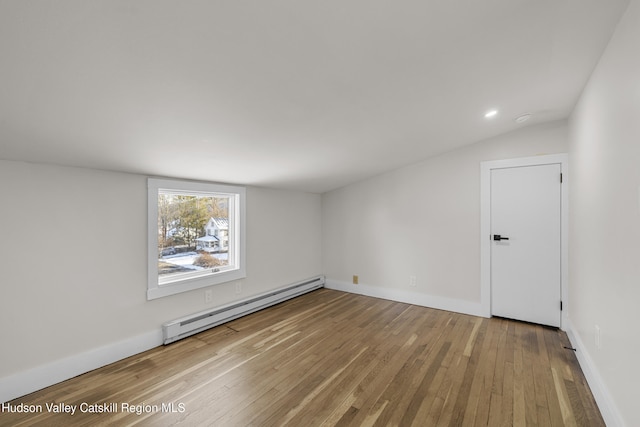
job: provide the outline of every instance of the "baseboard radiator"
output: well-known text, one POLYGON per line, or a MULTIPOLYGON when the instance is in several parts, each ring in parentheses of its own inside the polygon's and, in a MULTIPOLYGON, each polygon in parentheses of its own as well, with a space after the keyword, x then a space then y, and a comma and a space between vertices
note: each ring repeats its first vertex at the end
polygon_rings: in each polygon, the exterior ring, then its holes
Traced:
POLYGON ((301 295, 324 286, 325 280, 324 276, 320 276, 300 282, 288 286, 220 307, 186 316, 163 324, 163 341, 165 345, 195 334, 238 318, 301 295))

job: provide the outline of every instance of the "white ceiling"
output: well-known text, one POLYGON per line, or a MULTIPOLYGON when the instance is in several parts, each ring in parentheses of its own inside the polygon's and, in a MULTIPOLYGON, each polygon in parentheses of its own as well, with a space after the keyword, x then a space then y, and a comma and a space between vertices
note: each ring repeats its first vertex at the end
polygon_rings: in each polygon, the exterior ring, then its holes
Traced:
POLYGON ((0 158, 59 164, 166 176, 322 192, 524 126, 568 117, 629 0, 94 0, 0 0, 0 158), (482 117, 487 108, 499 108, 500 114, 490 122, 482 117), (515 116, 531 112, 534 118, 522 125, 514 122, 515 116))

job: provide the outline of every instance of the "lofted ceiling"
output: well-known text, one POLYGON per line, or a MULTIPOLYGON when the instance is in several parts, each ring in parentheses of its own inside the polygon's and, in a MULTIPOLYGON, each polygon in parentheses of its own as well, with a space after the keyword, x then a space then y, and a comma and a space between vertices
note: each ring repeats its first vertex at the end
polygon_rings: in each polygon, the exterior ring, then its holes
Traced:
POLYGON ((193 179, 273 187, 320 193, 527 125, 566 118, 570 113, 629 0, 178 0, 0 0, 0 158, 193 179), (491 121, 482 116, 491 107, 500 111, 491 121), (524 113, 533 114, 529 121, 517 124, 514 119, 524 113))

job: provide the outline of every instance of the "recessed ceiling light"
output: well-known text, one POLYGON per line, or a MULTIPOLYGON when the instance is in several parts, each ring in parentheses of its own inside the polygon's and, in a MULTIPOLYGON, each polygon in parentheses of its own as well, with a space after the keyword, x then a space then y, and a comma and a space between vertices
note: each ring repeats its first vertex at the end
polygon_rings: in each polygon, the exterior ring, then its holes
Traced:
POLYGON ((488 119, 491 118, 495 117, 498 113, 498 111, 494 109, 492 110, 490 110, 485 113, 484 117, 488 119))
POLYGON ((515 120, 518 123, 523 123, 530 119, 532 115, 527 113, 528 114, 523 114, 517 117, 515 120))

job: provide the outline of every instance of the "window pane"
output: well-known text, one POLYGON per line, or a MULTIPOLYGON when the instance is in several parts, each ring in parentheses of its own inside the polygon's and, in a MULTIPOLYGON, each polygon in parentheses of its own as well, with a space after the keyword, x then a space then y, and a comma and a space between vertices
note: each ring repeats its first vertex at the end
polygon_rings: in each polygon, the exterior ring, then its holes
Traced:
POLYGON ((246 191, 244 187, 221 184, 148 178, 148 277, 147 296, 149 300, 241 279, 246 277, 245 258, 245 205, 246 191))
POLYGON ((161 191, 158 194, 158 272, 159 278, 178 277, 182 275, 191 275, 205 271, 209 273, 213 271, 222 270, 229 265, 229 231, 231 226, 229 211, 231 197, 227 195, 201 195, 190 193, 161 191))

